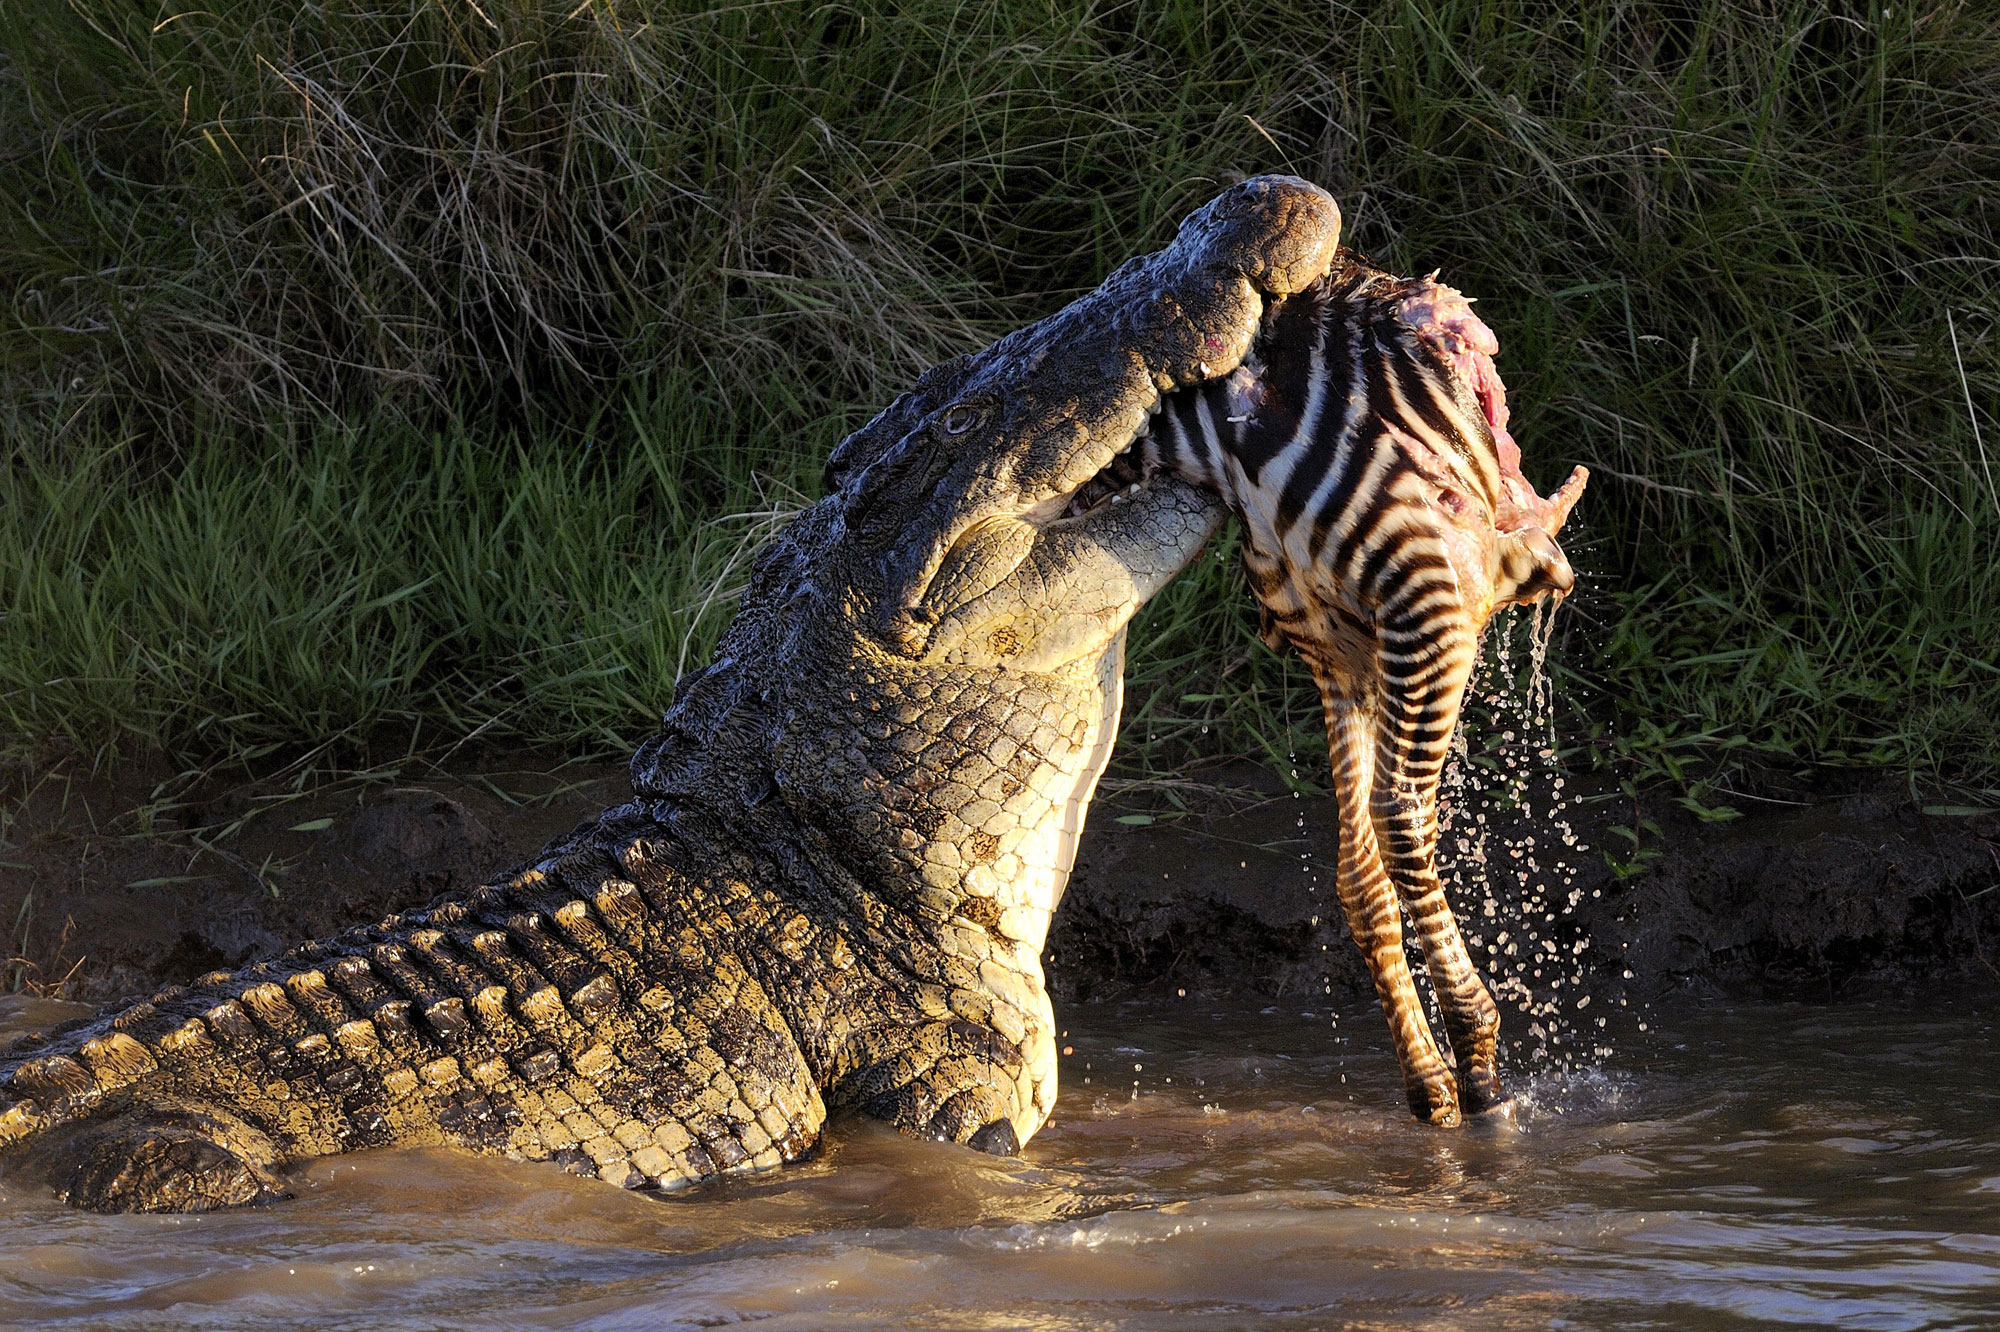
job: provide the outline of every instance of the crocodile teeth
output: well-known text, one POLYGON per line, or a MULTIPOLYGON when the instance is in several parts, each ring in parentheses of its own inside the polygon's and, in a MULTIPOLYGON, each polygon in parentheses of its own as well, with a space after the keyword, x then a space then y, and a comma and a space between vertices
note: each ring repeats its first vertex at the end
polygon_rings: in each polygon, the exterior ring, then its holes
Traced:
POLYGON ((1062 511, 1063 518, 1076 517, 1109 503, 1118 504, 1135 493, 1152 474, 1153 468, 1142 461, 1138 448, 1139 440, 1135 440, 1118 452, 1102 470, 1083 484, 1062 511))

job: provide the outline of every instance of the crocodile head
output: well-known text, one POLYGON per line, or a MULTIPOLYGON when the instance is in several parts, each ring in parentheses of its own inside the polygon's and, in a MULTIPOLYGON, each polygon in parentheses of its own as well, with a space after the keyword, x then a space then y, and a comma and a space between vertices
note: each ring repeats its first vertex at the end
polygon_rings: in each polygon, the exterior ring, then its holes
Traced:
POLYGON ((663 733, 634 757, 634 788, 687 837, 741 846, 747 833, 782 854, 810 842, 874 912, 973 923, 1013 954, 1008 964, 1039 985, 1039 951, 1070 868, 1083 815, 1117 726, 1124 629, 1145 601, 1191 561, 1225 516, 1216 499, 1163 475, 1123 485, 1131 447, 1164 393, 1234 370, 1255 337, 1267 300, 1295 292, 1328 270, 1337 249, 1339 213, 1330 196, 1301 180, 1262 177, 1232 189, 1189 218, 1166 250, 1125 263, 1091 294, 978 352, 937 367, 839 447, 826 468, 830 493, 784 530, 758 560, 741 610, 710 667, 683 683, 663 733))
POLYGON ((1214 508, 1168 478, 1143 480, 1131 469, 1125 487, 1103 484, 1132 462, 1128 452, 1164 393, 1234 369, 1257 332, 1266 296, 1283 296, 1326 271, 1338 232, 1338 210, 1326 194, 1300 180, 1261 177, 1229 192, 1189 218, 1170 248, 1124 265, 1091 295, 977 353, 938 367, 835 451, 826 471, 844 532, 857 625, 875 642, 911 662, 1046 672, 1101 653, 1143 602, 1186 564, 1218 522, 1214 508), (1077 503, 1087 486, 1095 504, 1077 503))

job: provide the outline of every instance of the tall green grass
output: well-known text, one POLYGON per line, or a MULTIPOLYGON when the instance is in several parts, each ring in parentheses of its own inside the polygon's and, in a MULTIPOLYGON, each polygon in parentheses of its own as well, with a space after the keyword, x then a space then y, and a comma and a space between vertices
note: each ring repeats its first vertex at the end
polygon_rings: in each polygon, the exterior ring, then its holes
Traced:
MULTIPOLYGON (((0 707, 23 733, 209 749, 360 733, 389 720, 551 738, 635 735, 711 621, 693 612, 746 525, 702 525, 809 487, 828 444, 930 362, 1056 306, 1239 174, 1289 169, 1337 192, 1353 244, 1405 272, 1442 267, 1499 330, 1531 475, 1551 479, 1579 460, 1597 473, 1567 546, 1588 577, 1561 650, 1575 698, 1627 748, 1726 765, 1888 764, 1922 782, 2000 788, 1999 558, 2000 16, 1980 4, 1872 7, 1702 1, 1576 7, 1487 3, 845 4, 226 4, 184 13, 105 0, 34 0, 0 9, 0 370, 10 408, 0 568, 0 707), (243 558, 278 529, 324 564, 265 578, 243 558)), ((1251 619, 1225 562, 1204 562, 1150 610, 1134 652, 1134 733, 1273 755, 1315 746, 1312 701, 1248 639, 1251 619)))
MULTIPOLYGON (((439 745, 484 731, 620 746, 655 720, 677 674, 701 663, 737 603, 755 546, 800 507, 802 439, 775 451, 742 448, 725 435, 705 388, 684 387, 635 413, 616 461, 593 449, 564 454, 480 440, 459 429, 419 438, 401 430, 370 435, 329 426, 291 451, 248 461, 234 442, 201 435, 174 467, 158 470, 131 447, 22 456, 0 475, 0 586, 8 631, 0 636, 0 718, 12 735, 134 739, 154 747, 265 748, 333 741, 355 752, 377 739, 439 745), (714 500, 755 495, 759 508, 717 514, 714 500)), ((816 421, 799 432, 829 449, 839 433, 816 421)))

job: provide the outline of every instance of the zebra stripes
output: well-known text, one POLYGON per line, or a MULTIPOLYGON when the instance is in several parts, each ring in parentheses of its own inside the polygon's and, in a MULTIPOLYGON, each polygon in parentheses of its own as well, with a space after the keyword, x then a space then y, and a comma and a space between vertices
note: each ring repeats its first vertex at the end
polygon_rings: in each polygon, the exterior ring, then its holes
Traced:
POLYGON ((1230 376, 1167 399, 1142 445, 1142 464, 1217 490, 1244 523, 1244 565, 1263 611, 1266 642, 1300 652, 1322 694, 1341 829, 1337 888, 1352 934, 1367 960, 1391 1027, 1414 1113, 1441 1126, 1504 1101, 1496 1068, 1499 1012, 1468 956, 1436 869, 1438 787, 1480 634, 1494 607, 1567 591, 1574 579, 1552 537, 1583 485, 1581 470, 1553 501, 1539 499, 1522 479, 1490 360, 1491 336, 1456 293, 1429 280, 1400 280, 1346 254, 1328 278, 1269 312, 1252 359, 1230 376), (1425 1018, 1403 948, 1404 915, 1421 941, 1456 1067, 1447 1064, 1425 1018))

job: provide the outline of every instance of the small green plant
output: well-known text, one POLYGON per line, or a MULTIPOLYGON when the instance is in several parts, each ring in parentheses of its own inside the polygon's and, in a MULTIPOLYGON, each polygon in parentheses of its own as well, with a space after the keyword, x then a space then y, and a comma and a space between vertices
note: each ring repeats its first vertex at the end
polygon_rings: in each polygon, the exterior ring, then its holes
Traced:
POLYGON ((1657 844, 1647 844, 1647 838, 1657 839, 1662 835, 1658 823, 1640 818, 1634 825, 1611 825, 1609 833, 1625 845, 1623 851, 1609 845, 1602 850, 1604 861, 1616 879, 1622 882, 1635 878, 1647 872, 1663 852, 1657 844))

